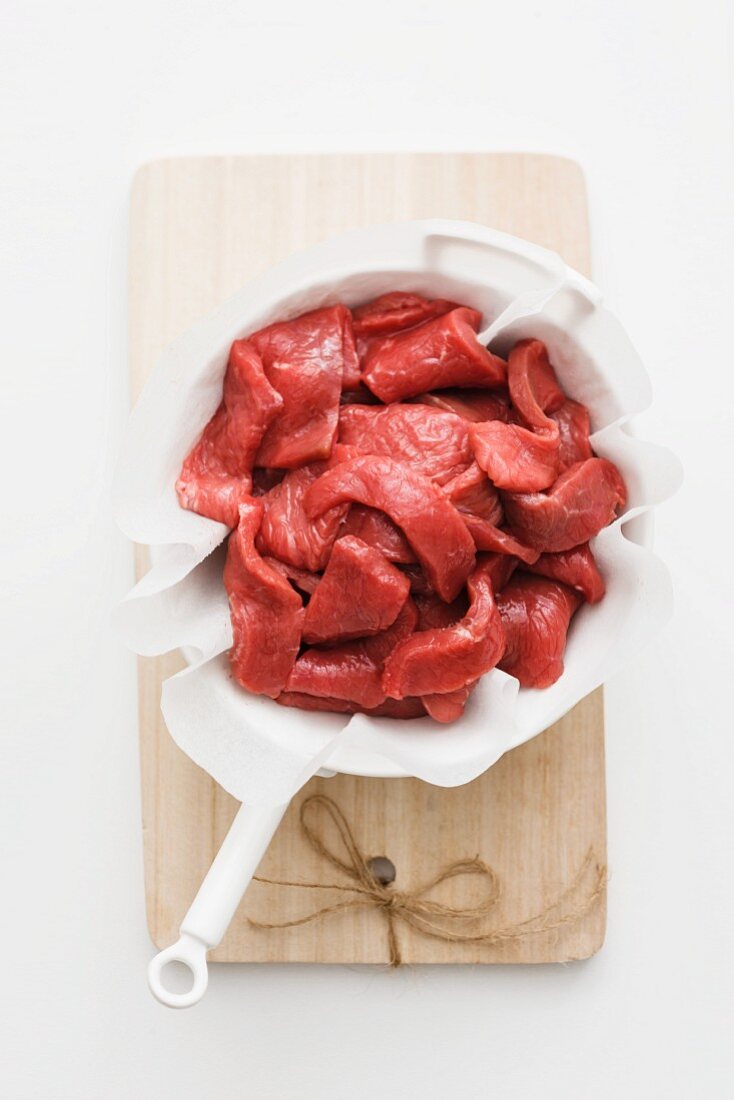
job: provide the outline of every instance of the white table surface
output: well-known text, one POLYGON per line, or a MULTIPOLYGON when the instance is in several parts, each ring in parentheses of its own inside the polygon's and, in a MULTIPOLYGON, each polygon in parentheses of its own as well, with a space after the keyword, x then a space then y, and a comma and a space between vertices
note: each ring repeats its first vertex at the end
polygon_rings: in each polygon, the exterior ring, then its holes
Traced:
POLYGON ((3 554, 3 728, 0 805, 3 821, 2 1095, 10 1098, 367 1097, 723 1097, 731 1094, 732 870, 731 572, 732 374, 734 211, 730 37, 724 2, 521 0, 511 3, 379 0, 360 6, 339 2, 129 0, 124 4, 10 0, 0 45, 0 144, 8 159, 2 200, 3 554), (647 361, 656 391, 655 407, 640 421, 646 435, 677 449, 688 471, 684 490, 658 514, 657 545, 677 578, 676 618, 655 645, 608 686, 609 928, 605 949, 588 963, 564 967, 412 969, 396 974, 336 967, 219 967, 203 1005, 174 1014, 151 1001, 143 976, 151 948, 144 925, 134 661, 109 632, 109 608, 131 582, 131 549, 111 525, 107 488, 126 413, 125 282, 126 205, 132 172, 145 159, 174 153, 405 150, 535 150, 569 154, 584 164, 591 198, 595 275, 647 361))

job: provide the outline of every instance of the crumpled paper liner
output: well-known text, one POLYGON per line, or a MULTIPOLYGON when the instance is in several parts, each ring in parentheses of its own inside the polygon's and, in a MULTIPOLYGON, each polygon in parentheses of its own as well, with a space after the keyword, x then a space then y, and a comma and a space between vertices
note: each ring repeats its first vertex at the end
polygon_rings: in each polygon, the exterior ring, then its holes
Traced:
POLYGON ((667 570, 649 548, 650 510, 677 489, 681 468, 670 452, 634 437, 627 422, 650 403, 647 374, 619 323, 602 307, 598 291, 556 256, 534 245, 470 223, 431 221, 384 226, 345 235, 298 254, 266 273, 170 347, 151 376, 132 415, 115 483, 115 509, 118 523, 131 539, 149 545, 154 565, 117 609, 115 620, 124 640, 138 653, 152 655, 182 647, 191 666, 164 683, 161 705, 168 729, 179 747, 238 799, 261 804, 285 803, 324 763, 338 770, 404 772, 442 786, 469 782, 510 749, 547 728, 647 642, 671 613, 671 591, 667 570), (520 689, 517 680, 496 669, 481 679, 460 721, 444 727, 426 718, 408 722, 295 710, 247 693, 229 678, 226 652, 232 643, 228 606, 222 581, 224 526, 179 508, 173 488, 181 463, 219 403, 230 342, 272 321, 340 300, 351 306, 391 288, 457 299, 482 311, 488 325, 482 335, 501 354, 523 335, 544 339, 564 390, 591 409, 594 451, 619 465, 631 497, 624 515, 598 535, 592 546, 607 585, 607 596, 598 606, 582 606, 571 622, 563 677, 547 690, 520 689))

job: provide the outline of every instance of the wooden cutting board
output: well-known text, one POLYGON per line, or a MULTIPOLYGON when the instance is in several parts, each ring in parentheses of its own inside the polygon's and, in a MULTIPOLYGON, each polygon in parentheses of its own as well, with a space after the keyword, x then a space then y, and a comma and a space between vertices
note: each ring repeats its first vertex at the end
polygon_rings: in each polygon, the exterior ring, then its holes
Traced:
MULTIPOLYGON (((136 396, 166 344, 233 294, 250 278, 293 251, 352 227, 410 218, 441 217, 473 220, 529 239, 559 252, 572 266, 588 274, 590 263, 585 183, 578 165, 563 158, 520 154, 216 157, 171 159, 147 164, 135 175, 131 209, 129 279, 131 388, 136 396)), ((389 856, 397 868, 397 886, 408 891, 453 860, 478 854, 500 874, 503 895, 493 920, 501 927, 541 912, 569 885, 590 847, 602 863, 606 854, 603 708, 600 689, 547 732, 507 755, 485 775, 460 789, 435 788, 414 780, 376 780, 343 776, 313 779, 290 808, 260 867, 263 876, 333 882, 335 872, 313 853, 300 835, 297 812, 302 797, 321 790, 339 802, 366 853, 389 856)), ((176 940, 178 926, 231 822, 237 804, 173 745, 158 706, 162 680, 183 666, 178 655, 140 661, 139 684, 145 878, 149 929, 158 948, 176 940)), ((249 927, 246 914, 271 921, 291 919, 335 897, 253 883, 213 960, 262 962, 383 963, 387 959, 384 921, 377 911, 352 911, 291 930, 263 931, 249 927)), ((492 947, 439 942, 400 928, 402 956, 409 963, 537 963, 587 958, 602 945, 607 911, 604 898, 587 916, 556 931, 492 947)), ((442 901, 461 901, 459 881, 442 890, 442 901)), ((138 552, 138 572, 146 569, 145 552, 138 552)))

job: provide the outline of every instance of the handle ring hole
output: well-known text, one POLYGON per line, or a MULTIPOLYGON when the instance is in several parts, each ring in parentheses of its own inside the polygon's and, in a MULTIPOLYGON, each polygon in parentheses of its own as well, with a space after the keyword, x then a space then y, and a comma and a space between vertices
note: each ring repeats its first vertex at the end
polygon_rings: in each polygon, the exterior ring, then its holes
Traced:
POLYGON ((168 993, 182 995, 190 993, 194 986, 195 976, 193 969, 188 963, 180 959, 171 958, 162 967, 159 974, 159 979, 163 987, 168 993))

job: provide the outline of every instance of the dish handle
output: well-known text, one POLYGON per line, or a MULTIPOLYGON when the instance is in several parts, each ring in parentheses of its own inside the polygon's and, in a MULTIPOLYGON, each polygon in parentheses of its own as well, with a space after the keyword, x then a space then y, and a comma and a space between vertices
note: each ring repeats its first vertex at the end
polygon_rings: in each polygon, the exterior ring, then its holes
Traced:
POLYGON ((185 1008, 194 1005, 203 997, 208 985, 207 951, 215 947, 222 939, 238 905, 261 860, 286 810, 288 805, 262 807, 243 804, 237 813, 226 837, 180 927, 180 938, 176 943, 158 953, 149 964, 148 981, 151 992, 164 1005, 175 1008, 185 1008), (163 983, 163 973, 168 963, 183 963, 193 974, 193 985, 185 992, 173 992, 163 983))

